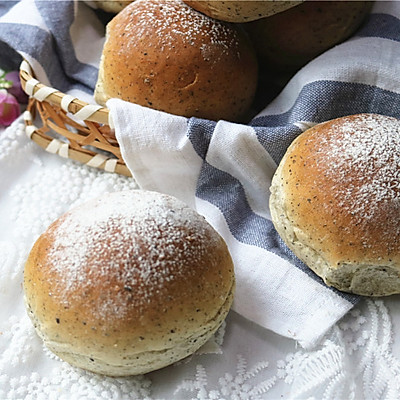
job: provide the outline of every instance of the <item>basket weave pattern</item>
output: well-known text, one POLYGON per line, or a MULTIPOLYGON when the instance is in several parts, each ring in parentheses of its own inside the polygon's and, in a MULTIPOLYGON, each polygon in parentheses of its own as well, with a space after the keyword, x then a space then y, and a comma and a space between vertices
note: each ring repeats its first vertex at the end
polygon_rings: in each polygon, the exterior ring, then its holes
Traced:
POLYGON ((29 95, 29 102, 24 115, 27 136, 47 151, 82 163, 97 168, 127 176, 131 175, 122 158, 120 149, 112 128, 108 109, 95 105, 91 105, 69 95, 64 94, 56 89, 44 85, 34 78, 32 69, 28 62, 24 60, 20 67, 20 76, 22 88, 29 95), (41 126, 37 127, 38 121, 41 126))

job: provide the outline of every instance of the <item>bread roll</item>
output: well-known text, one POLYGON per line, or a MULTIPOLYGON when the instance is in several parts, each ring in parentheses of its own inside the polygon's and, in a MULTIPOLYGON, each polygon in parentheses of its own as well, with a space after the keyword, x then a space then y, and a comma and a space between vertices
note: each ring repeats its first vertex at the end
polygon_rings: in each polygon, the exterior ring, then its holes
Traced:
POLYGON ((278 232, 291 250, 328 284, 342 291, 368 296, 385 296, 400 292, 400 120, 385 116, 372 114, 360 114, 340 118, 317 125, 301 134, 289 147, 274 176, 271 187, 270 206, 272 220, 278 232))
POLYGON ((365 17, 369 13, 372 1, 306 1, 302 4, 278 14, 249 23, 245 25, 255 46, 262 69, 292 72, 300 68, 320 54, 351 36, 361 24, 365 17))
POLYGON ((240 121, 249 110, 257 87, 258 66, 254 50, 244 32, 232 25, 216 21, 197 12, 179 0, 136 0, 113 18, 107 26, 107 34, 100 65, 99 75, 94 97, 98 103, 104 105, 108 99, 114 97, 170 113, 190 117, 194 116, 214 120, 224 119, 234 121, 240 121))
POLYGON ((47 347, 62 359, 75 366, 105 375, 120 376, 140 374, 164 367, 191 354, 204 344, 217 329, 225 318, 232 302, 235 282, 232 261, 224 241, 205 219, 173 197, 152 192, 138 190, 112 193, 86 203, 68 212, 57 220, 38 238, 29 255, 24 271, 24 290, 27 309, 38 333, 47 347))
POLYGON ((212 0, 208 1, 204 0, 184 0, 186 4, 203 13, 213 18, 224 21, 236 23, 242 23, 251 21, 270 16, 276 14, 300 4, 304 0, 296 1, 257 0, 230 0, 232 1, 212 0))

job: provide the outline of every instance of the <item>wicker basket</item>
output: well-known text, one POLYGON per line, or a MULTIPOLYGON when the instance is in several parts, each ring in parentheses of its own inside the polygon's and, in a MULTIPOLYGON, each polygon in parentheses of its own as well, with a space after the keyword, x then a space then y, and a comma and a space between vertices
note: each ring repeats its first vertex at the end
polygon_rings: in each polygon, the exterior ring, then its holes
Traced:
POLYGON ((130 172, 124 162, 110 122, 108 109, 97 105, 92 105, 40 83, 34 76, 32 69, 28 62, 24 60, 20 67, 20 77, 23 90, 28 94, 29 98, 27 109, 24 114, 27 136, 47 151, 61 156, 65 158, 69 158, 90 166, 127 176, 131 176, 130 172), (35 126, 39 122, 40 126, 35 126))

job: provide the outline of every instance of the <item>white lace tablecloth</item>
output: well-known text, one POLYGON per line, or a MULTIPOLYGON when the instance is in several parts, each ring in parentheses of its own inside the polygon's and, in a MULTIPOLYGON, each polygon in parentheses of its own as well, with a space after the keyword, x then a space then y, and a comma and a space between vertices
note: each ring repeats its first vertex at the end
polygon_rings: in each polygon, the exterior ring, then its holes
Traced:
POLYGON ((73 206, 105 192, 136 187, 133 179, 99 171, 47 153, 26 137, 22 121, 16 121, 11 127, 0 131, 0 338, 0 399, 166 399, 374 399, 400 399, 400 324, 399 297, 362 301, 330 331, 314 349, 305 351, 294 341, 281 337, 254 324, 232 312, 214 338, 203 351, 177 364, 146 375, 128 378, 108 378, 76 369, 58 359, 42 346, 24 309, 22 287, 24 262, 33 243, 52 221, 73 206))

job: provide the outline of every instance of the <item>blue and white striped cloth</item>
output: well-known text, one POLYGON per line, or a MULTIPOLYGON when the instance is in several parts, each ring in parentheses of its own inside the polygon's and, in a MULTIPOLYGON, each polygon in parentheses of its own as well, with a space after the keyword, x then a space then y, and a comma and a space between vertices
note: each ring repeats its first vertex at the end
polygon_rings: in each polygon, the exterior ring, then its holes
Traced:
MULTIPOLYGON (((376 2, 367 22, 352 38, 328 51, 308 64, 293 77, 278 97, 247 125, 179 117, 113 99, 108 104, 125 161, 142 188, 166 192, 182 199, 201 213, 225 238, 235 262, 237 285, 234 310, 259 325, 296 340, 305 347, 310 347, 358 301, 357 297, 338 292, 329 288, 288 250, 273 228, 268 208, 269 186, 276 167, 291 141, 310 125, 340 116, 362 112, 380 113, 400 118, 400 2, 376 2)), ((99 14, 81 1, 0 1, 0 39, 1 61, 12 63, 18 60, 17 53, 27 59, 41 82, 90 102, 97 77, 99 59, 104 41, 104 23, 99 14)))

